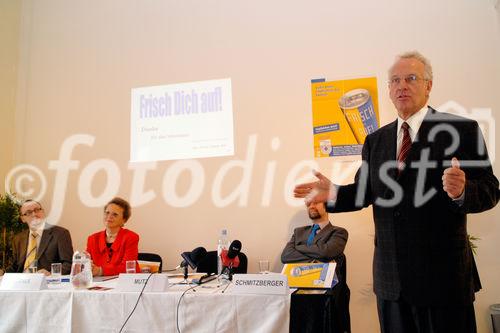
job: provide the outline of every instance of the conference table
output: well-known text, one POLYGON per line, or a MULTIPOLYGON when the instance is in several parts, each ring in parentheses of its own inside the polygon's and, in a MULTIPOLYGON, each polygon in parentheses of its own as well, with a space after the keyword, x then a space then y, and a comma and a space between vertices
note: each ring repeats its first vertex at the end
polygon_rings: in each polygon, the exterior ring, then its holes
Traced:
MULTIPOLYGON (((291 296, 287 295, 236 294, 224 285, 216 283, 198 286, 186 292, 189 286, 173 284, 166 292, 151 292, 143 293, 133 314, 124 327, 123 332, 229 332, 233 333, 244 332, 289 332, 291 296)), ((37 291, 0 291, 0 332, 118 332, 136 304, 139 294, 135 292, 121 292, 114 289, 117 279, 107 281, 95 282, 98 290, 73 290, 70 283, 51 284, 48 289, 37 291)))

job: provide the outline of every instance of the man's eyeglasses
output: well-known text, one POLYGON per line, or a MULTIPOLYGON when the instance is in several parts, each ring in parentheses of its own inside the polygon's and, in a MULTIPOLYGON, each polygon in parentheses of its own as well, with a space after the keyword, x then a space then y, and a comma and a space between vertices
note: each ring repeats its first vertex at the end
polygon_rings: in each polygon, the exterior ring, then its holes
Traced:
POLYGON ((418 77, 418 76, 414 74, 409 74, 411 75, 408 75, 403 78, 396 76, 393 77, 388 81, 389 85, 399 85, 403 79, 408 85, 416 84, 416 82, 421 80, 428 81, 427 79, 418 77))
POLYGON ((33 214, 37 214, 42 211, 43 211, 43 208, 36 208, 33 210, 27 210, 25 213, 21 214, 21 215, 25 217, 27 216, 31 216, 33 214))

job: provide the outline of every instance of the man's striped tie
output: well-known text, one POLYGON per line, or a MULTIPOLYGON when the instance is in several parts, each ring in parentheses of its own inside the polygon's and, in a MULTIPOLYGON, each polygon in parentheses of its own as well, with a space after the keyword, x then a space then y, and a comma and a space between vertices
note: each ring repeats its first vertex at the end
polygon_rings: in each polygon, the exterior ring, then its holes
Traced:
POLYGON ((32 232, 29 239, 28 250, 24 266, 24 270, 26 271, 33 263, 36 259, 37 245, 37 239, 38 235, 36 232, 32 232))
POLYGON ((404 121, 401 127, 403 130, 403 137, 401 146, 400 151, 398 155, 398 175, 405 167, 405 161, 412 144, 411 138, 409 134, 409 125, 405 122, 404 121))

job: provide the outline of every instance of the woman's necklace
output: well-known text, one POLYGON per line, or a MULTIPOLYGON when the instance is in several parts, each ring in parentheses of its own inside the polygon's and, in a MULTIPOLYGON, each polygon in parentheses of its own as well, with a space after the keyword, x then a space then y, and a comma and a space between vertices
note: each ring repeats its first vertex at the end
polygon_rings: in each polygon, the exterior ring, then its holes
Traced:
POLYGON ((118 232, 114 234, 109 233, 106 229, 106 235, 107 241, 112 242, 115 240, 118 233, 118 232))

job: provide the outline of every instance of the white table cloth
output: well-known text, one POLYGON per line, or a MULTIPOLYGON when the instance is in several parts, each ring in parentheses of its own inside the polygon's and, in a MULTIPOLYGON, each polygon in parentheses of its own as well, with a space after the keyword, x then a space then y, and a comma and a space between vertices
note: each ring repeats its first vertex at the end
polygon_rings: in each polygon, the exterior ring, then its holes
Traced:
MULTIPOLYGON (((61 288, 30 292, 18 291, 0 291, 0 332, 118 332, 135 305, 139 293, 114 291, 72 290, 70 284, 61 284, 61 288)), ((193 291, 186 292, 179 307, 179 326, 181 332, 204 332, 231 333, 254 332, 289 332, 290 295, 239 295, 230 293, 230 289, 221 294, 222 288, 209 288, 200 285, 193 291)), ((187 286, 174 286, 164 293, 144 293, 134 313, 126 325, 123 332, 177 332, 176 323, 177 305, 182 292, 187 286)))

